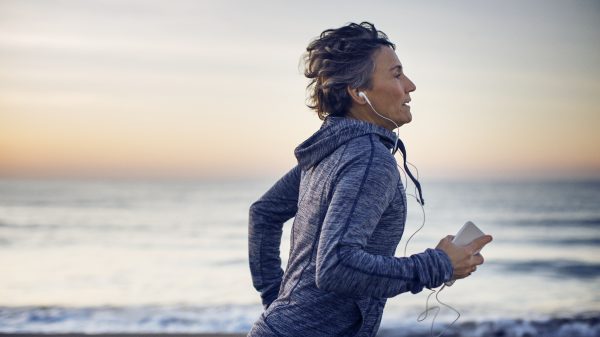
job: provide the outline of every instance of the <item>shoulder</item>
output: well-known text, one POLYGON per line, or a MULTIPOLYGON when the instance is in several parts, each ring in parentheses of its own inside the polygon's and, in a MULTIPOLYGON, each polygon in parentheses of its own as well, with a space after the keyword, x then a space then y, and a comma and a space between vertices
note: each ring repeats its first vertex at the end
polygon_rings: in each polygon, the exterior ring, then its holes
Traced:
POLYGON ((374 134, 370 134, 354 138, 348 142, 346 152, 348 158, 351 159, 361 161, 376 160, 381 165, 390 168, 396 168, 396 161, 393 155, 391 154, 389 149, 383 144, 378 136, 374 134))
POLYGON ((352 167, 354 168, 363 167, 372 172, 370 173, 385 179, 399 178, 399 174, 397 166, 396 160, 388 148, 384 145, 376 134, 368 134, 363 136, 357 137, 349 141, 346 145, 343 156, 340 159, 340 169, 352 167))

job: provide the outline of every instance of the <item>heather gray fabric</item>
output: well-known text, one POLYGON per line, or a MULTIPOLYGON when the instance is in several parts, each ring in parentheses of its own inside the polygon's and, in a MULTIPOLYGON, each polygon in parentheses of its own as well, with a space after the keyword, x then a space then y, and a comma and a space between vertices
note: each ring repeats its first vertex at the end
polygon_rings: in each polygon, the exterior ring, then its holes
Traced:
POLYGON ((265 310, 247 336, 375 336, 379 327, 386 299, 408 291, 418 294, 424 287, 434 288, 451 279, 453 270, 449 257, 441 250, 433 249, 405 258, 393 257, 403 233, 406 216, 406 198, 395 159, 390 152, 395 139, 394 132, 370 123, 345 117, 328 117, 317 132, 297 147, 294 151, 299 163, 278 181, 257 201, 250 207, 249 222, 249 262, 254 287, 260 292, 265 310), (281 267, 280 246, 283 223, 295 216, 292 231, 288 265, 284 274, 281 267))

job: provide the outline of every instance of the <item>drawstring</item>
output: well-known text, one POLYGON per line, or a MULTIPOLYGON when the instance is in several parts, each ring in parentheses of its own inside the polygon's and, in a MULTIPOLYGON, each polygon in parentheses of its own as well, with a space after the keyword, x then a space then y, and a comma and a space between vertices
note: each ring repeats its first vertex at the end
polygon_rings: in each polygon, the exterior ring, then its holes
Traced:
POLYGON ((398 148, 401 152, 403 157, 405 171, 411 179, 415 185, 417 189, 419 194, 419 198, 418 202, 422 205, 424 205, 424 200, 422 196, 422 192, 420 183, 419 182, 413 175, 409 169, 407 165, 407 161, 406 150, 404 145, 398 136, 397 141, 397 145, 392 152, 394 155, 398 148))

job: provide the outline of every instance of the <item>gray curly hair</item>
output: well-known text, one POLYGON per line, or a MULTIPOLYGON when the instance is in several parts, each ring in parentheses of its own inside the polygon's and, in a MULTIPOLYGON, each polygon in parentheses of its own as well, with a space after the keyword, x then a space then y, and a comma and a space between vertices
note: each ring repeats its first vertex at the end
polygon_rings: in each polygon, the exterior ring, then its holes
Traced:
POLYGON ((322 32, 319 37, 314 40, 309 44, 303 57, 305 66, 304 75, 311 80, 306 88, 309 93, 307 106, 316 111, 320 119, 324 120, 327 116, 344 116, 348 111, 351 105, 351 98, 347 91, 347 87, 362 89, 368 89, 372 87, 371 78, 374 68, 373 54, 382 46, 388 46, 395 50, 395 44, 389 41, 386 34, 377 30, 373 24, 368 22, 361 22, 360 24, 352 23, 336 29, 328 29, 322 32))

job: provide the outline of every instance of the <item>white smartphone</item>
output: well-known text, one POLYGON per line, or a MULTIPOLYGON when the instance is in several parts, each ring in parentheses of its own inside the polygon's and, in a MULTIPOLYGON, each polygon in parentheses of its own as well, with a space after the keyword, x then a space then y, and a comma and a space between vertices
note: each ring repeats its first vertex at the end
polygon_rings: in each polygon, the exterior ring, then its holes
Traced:
MULTIPOLYGON (((474 240, 480 237, 485 235, 473 222, 467 221, 457 233, 452 241, 455 244, 459 246, 466 246, 474 240)), ((445 283, 446 286, 450 286, 456 281, 453 280, 445 283)), ((476 251, 475 254, 479 253, 479 251, 476 251)))

